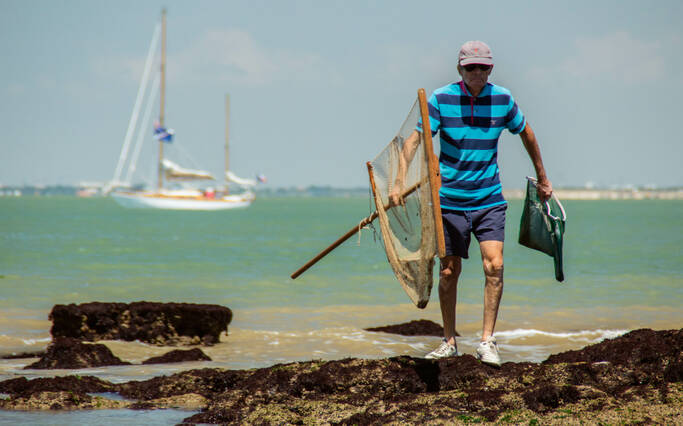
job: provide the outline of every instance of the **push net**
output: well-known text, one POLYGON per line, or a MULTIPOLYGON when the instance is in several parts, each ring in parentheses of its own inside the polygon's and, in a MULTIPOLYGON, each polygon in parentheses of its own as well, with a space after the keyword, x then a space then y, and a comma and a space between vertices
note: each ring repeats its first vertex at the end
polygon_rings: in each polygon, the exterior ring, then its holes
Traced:
POLYGON ((414 133, 421 116, 420 101, 416 100, 403 124, 393 139, 370 164, 371 181, 374 181, 373 191, 382 237, 388 260, 399 282, 413 303, 419 308, 425 308, 429 300, 433 282, 433 275, 437 245, 437 233, 435 227, 435 216, 441 218, 438 203, 432 203, 433 195, 430 180, 429 156, 433 156, 430 137, 429 143, 425 144, 423 134, 418 132, 419 142, 411 160, 409 152, 404 152, 404 146, 409 137, 414 133), (402 203, 394 206, 390 204, 389 195, 396 190, 395 186, 400 186, 397 193, 402 195, 402 203), (402 184, 395 181, 401 167, 406 169, 402 184), (436 216, 434 208, 439 209, 436 216))

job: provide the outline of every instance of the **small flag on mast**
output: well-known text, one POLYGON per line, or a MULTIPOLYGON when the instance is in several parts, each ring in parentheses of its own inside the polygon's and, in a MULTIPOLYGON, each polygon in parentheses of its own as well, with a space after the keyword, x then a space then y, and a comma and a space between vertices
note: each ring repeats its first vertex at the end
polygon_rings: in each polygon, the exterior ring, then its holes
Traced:
POLYGON ((173 129, 166 129, 160 125, 159 121, 155 121, 154 126, 154 135, 155 139, 165 142, 170 143, 172 142, 174 131, 173 129))

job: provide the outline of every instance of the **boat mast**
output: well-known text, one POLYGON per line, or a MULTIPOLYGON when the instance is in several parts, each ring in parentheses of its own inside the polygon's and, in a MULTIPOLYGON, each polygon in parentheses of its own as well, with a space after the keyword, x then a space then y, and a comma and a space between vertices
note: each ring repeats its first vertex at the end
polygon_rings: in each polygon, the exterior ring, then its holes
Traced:
MULTIPOLYGON (((160 102, 159 125, 164 129, 165 101, 165 77, 166 55, 166 9, 162 9, 162 31, 161 50, 160 73, 160 102)), ((158 190, 161 191, 163 184, 163 166, 164 144, 163 140, 159 139, 159 146, 158 171, 158 190)))
POLYGON ((229 190, 228 179, 227 174, 229 170, 229 121, 230 103, 230 99, 229 94, 226 94, 225 99, 225 109, 226 113, 225 124, 225 145, 224 149, 225 153, 225 162, 224 179, 226 180, 225 191, 226 195, 229 194, 229 190))

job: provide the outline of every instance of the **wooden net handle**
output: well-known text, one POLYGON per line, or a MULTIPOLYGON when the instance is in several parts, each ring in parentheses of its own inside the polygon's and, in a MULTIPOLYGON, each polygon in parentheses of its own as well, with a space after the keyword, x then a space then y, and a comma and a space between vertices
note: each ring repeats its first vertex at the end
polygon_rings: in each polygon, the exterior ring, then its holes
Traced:
POLYGON ((437 250, 439 258, 445 257, 445 242, 442 218, 441 213, 439 191, 441 181, 440 180, 439 166, 434 154, 430 122, 425 90, 422 88, 418 90, 418 96, 422 122, 424 146, 424 154, 427 158, 429 171, 428 175, 430 184, 437 245, 437 250))
MULTIPOLYGON (((342 236, 329 246, 323 250, 296 271, 289 277, 295 279, 328 254, 356 233, 362 228, 370 223, 379 216, 377 211, 376 211, 369 216, 361 220, 358 225, 355 226, 348 231, 342 236)), ((422 182, 418 182, 406 190, 400 197, 405 198, 419 188, 422 182)), ((371 163, 367 161, 368 171, 372 182, 373 177, 371 172, 372 168, 371 163)), ((395 206, 394 205, 388 204, 384 206, 385 211, 395 206)), ((374 184, 370 184, 374 187, 374 184)))

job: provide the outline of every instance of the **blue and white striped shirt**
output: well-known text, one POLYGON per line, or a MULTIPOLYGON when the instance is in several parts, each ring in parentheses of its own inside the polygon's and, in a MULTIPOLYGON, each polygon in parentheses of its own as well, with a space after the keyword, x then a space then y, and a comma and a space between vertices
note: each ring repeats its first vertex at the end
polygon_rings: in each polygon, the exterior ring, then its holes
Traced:
MULTIPOLYGON (((429 110, 431 130, 433 136, 440 131, 441 149, 439 159, 442 184, 440 191, 440 204, 443 209, 460 210, 476 210, 506 203, 503 197, 497 162, 497 147, 500 134, 506 128, 513 134, 519 134, 525 127, 525 118, 508 89, 488 83, 477 97, 472 97, 462 81, 445 86, 434 91, 429 100, 429 110)), ((421 120, 418 124, 418 130, 421 131, 421 120)))

